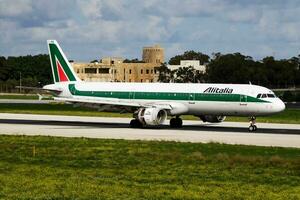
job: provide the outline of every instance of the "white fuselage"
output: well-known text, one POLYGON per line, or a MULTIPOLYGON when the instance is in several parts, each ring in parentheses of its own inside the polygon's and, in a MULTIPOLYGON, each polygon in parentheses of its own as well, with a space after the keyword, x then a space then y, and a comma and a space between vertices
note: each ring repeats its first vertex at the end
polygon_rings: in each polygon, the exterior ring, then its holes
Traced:
POLYGON ((72 99, 77 101, 90 102, 104 101, 114 105, 132 106, 137 107, 147 104, 169 104, 174 110, 173 115, 182 115, 186 114, 199 115, 246 116, 259 116, 277 113, 285 109, 285 105, 279 98, 275 97, 273 92, 266 88, 257 85, 235 84, 201 84, 179 83, 126 83, 96 82, 62 82, 45 86, 44 89, 54 89, 63 91, 59 94, 57 99, 72 99), (257 94, 269 94, 273 97, 257 98, 257 94))

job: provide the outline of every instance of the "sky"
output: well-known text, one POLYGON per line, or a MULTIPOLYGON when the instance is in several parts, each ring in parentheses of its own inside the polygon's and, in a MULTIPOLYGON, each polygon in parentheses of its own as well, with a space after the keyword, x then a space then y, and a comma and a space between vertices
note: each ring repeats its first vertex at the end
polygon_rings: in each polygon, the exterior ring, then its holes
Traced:
POLYGON ((130 59, 135 58, 141 59, 142 47, 160 44, 165 50, 166 61, 171 57, 183 53, 188 50, 194 50, 210 55, 219 51, 223 54, 239 52, 259 60, 266 56, 273 56, 278 59, 294 57, 300 54, 300 0, 157 0, 62 0, 0 0, 0 55, 7 56, 34 55, 47 52, 46 39, 57 39, 68 58, 77 61, 89 61, 108 56, 116 56, 130 59))

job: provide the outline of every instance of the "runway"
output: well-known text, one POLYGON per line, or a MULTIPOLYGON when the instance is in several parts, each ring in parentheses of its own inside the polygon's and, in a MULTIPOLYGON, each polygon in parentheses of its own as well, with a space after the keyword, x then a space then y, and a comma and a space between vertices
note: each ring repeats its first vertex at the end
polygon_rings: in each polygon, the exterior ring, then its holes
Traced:
POLYGON ((51 136, 74 137, 100 138, 113 139, 142 140, 159 140, 185 142, 203 142, 201 143, 216 142, 230 144, 239 144, 263 146, 295 147, 300 149, 300 125, 284 124, 271 124, 261 123, 257 124, 259 129, 257 132, 252 133, 248 132, 248 123, 230 122, 225 122, 218 124, 210 124, 199 121, 184 121, 184 127, 181 129, 171 129, 167 124, 156 127, 147 127, 140 129, 133 129, 129 128, 129 123, 131 119, 127 118, 84 117, 70 116, 44 115, 16 114, 12 114, 0 113, 0 134, 19 135, 44 135, 51 136))

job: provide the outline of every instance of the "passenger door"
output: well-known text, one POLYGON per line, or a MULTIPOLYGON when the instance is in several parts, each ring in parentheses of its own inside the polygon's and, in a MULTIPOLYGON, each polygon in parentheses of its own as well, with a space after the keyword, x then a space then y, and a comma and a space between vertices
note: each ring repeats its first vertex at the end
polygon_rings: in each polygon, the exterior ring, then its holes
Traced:
POLYGON ((247 104, 247 95, 240 95, 240 105, 242 106, 246 106, 247 104))

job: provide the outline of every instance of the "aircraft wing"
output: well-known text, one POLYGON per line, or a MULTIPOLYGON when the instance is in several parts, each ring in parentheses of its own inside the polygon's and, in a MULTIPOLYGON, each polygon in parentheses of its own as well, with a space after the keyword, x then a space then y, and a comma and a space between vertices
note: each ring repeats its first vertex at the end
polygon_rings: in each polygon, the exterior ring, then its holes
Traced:
POLYGON ((134 102, 127 100, 128 101, 121 99, 100 99, 102 100, 96 99, 98 100, 92 99, 87 99, 69 98, 65 98, 55 97, 54 100, 70 103, 81 106, 85 106, 89 107, 96 108, 99 110, 105 110, 110 111, 117 110, 121 108, 126 111, 131 112, 137 109, 138 108, 153 108, 153 107, 162 109, 167 111, 172 114, 176 114, 184 112, 188 111, 187 110, 187 108, 184 104, 176 102, 145 102, 147 103, 139 102, 134 102))
POLYGON ((123 101, 118 100, 104 99, 100 100, 86 99, 68 98, 65 98, 55 97, 54 100, 66 102, 73 103, 80 103, 91 104, 108 105, 124 106, 135 107, 142 107, 142 105, 138 103, 134 102, 135 103, 128 101, 121 100, 123 101))
POLYGON ((151 107, 155 107, 163 109, 172 109, 172 108, 169 103, 159 102, 152 103, 150 102, 144 103, 140 103, 129 101, 117 99, 104 99, 100 100, 88 99, 67 98, 65 98, 55 97, 54 100, 72 103, 87 103, 105 105, 113 105, 120 106, 139 107, 146 107, 144 108, 151 107))

